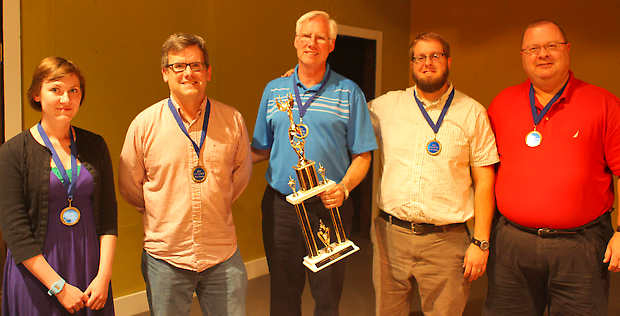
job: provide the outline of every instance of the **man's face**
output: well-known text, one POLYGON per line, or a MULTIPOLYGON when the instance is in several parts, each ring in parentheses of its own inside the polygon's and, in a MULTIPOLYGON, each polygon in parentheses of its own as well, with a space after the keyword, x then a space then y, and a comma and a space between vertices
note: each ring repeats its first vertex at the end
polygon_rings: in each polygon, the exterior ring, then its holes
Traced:
POLYGON ((318 16, 304 22, 301 27, 299 33, 295 35, 294 45, 297 51, 297 55, 299 63, 311 66, 317 66, 324 65, 329 55, 334 49, 336 41, 329 38, 329 27, 328 20, 322 17, 318 16))
POLYGON ((188 64, 197 63, 202 63, 202 69, 198 71, 191 70, 191 67, 186 67, 183 71, 176 73, 169 67, 165 67, 161 70, 164 82, 168 83, 171 95, 179 102, 189 101, 194 102, 201 102, 204 98, 206 94, 206 87, 207 83, 211 78, 211 67, 204 66, 204 60, 202 52, 199 47, 195 46, 189 46, 179 51, 170 51, 168 54, 168 64, 184 63, 188 64))
POLYGON ((547 23, 527 29, 524 35, 522 45, 522 62, 523 68, 526 74, 534 84, 547 81, 560 80, 568 75, 570 64, 570 55, 569 57, 570 44, 566 43, 561 31, 554 25, 550 23, 547 23))
POLYGON ((434 92, 439 90, 447 83, 451 59, 444 56, 443 48, 440 42, 435 40, 422 40, 417 42, 414 48, 414 60, 410 61, 413 79, 416 84, 418 89, 425 92, 434 92))

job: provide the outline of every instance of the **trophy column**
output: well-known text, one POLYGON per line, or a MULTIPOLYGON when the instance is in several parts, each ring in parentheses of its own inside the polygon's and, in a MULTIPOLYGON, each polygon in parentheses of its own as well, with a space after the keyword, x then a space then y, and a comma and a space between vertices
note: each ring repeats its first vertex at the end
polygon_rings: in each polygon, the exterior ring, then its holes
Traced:
POLYGON ((289 185, 292 189, 293 193, 287 196, 287 201, 295 206, 299 222, 307 249, 308 256, 304 257, 304 265, 314 272, 318 271, 359 250, 359 248, 351 241, 347 239, 338 208, 332 208, 328 210, 331 222, 326 225, 320 219, 319 228, 315 235, 324 247, 319 248, 308 216, 308 212, 305 206, 304 201, 321 193, 336 184, 334 181, 326 180, 324 168, 319 164, 319 172, 323 180, 319 182, 315 168, 315 162, 311 161, 307 161, 294 167, 301 187, 300 191, 295 191, 295 180, 289 177, 289 185), (330 231, 333 230, 337 241, 330 243, 330 231))

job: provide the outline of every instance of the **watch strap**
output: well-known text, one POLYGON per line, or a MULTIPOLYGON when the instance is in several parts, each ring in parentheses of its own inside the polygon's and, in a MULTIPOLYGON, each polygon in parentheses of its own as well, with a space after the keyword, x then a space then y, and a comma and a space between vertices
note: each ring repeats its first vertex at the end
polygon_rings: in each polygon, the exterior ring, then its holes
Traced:
POLYGON ((480 248, 480 249, 485 251, 489 249, 489 245, 490 247, 489 241, 485 240, 479 240, 474 237, 471 238, 471 243, 472 243, 480 248))
POLYGON ((66 283, 64 279, 60 278, 60 279, 53 283, 50 288, 48 292, 48 295, 51 296, 55 295, 61 292, 64 287, 65 283, 66 283))

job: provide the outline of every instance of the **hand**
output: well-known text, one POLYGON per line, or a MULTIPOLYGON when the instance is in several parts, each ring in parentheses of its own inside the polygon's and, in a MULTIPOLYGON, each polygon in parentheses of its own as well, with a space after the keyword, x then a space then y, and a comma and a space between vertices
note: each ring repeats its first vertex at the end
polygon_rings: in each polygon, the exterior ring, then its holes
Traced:
POLYGON ((97 275, 90 284, 84 293, 89 297, 88 301, 86 303, 87 307, 93 310, 98 310, 104 307, 105 304, 108 297, 109 280, 99 275, 97 275))
POLYGON ((65 283, 64 287, 60 292, 55 295, 57 299, 61 304, 69 313, 73 314, 77 312, 83 308, 89 297, 79 289, 75 287, 68 283, 65 283))
POLYGON ((620 232, 615 232, 614 234, 608 243, 604 257, 603 263, 609 263, 608 270, 614 272, 620 272, 620 232))
POLYGON ((470 244, 466 252, 463 266, 465 269, 464 274, 464 278, 471 282, 479 278, 485 273, 486 269, 487 260, 488 260, 489 251, 484 251, 474 244, 470 244))
POLYGON ((340 207, 343 203, 345 196, 345 191, 344 184, 340 183, 333 186, 327 190, 323 192, 320 196, 323 203, 325 207, 329 209, 337 207, 340 207))
POLYGON ((282 73, 281 77, 287 77, 291 76, 294 72, 295 69, 294 68, 287 70, 283 75, 282 73))

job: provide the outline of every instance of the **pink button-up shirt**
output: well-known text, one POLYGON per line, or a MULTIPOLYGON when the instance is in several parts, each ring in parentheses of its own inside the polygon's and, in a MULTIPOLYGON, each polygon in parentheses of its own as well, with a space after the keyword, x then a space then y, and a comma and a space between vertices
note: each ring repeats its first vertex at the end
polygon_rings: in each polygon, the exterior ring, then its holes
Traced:
MULTIPOLYGON (((237 243, 231 208, 233 202, 242 192, 250 180, 251 162, 248 135, 242 116, 236 109, 212 99, 210 114, 205 142, 198 158, 191 142, 179 127, 170 110, 165 99, 147 108, 134 119, 127 132, 119 163, 119 191, 125 199, 143 213, 144 235, 144 248, 150 255, 180 268, 200 272, 231 257, 237 249, 237 243), (198 164, 206 170, 206 181, 199 183, 192 181, 192 171, 198 164)), ((183 122, 192 139, 199 145, 206 99, 201 106, 201 112, 193 122, 183 122)), ((175 103, 176 112, 180 109, 175 103)))

